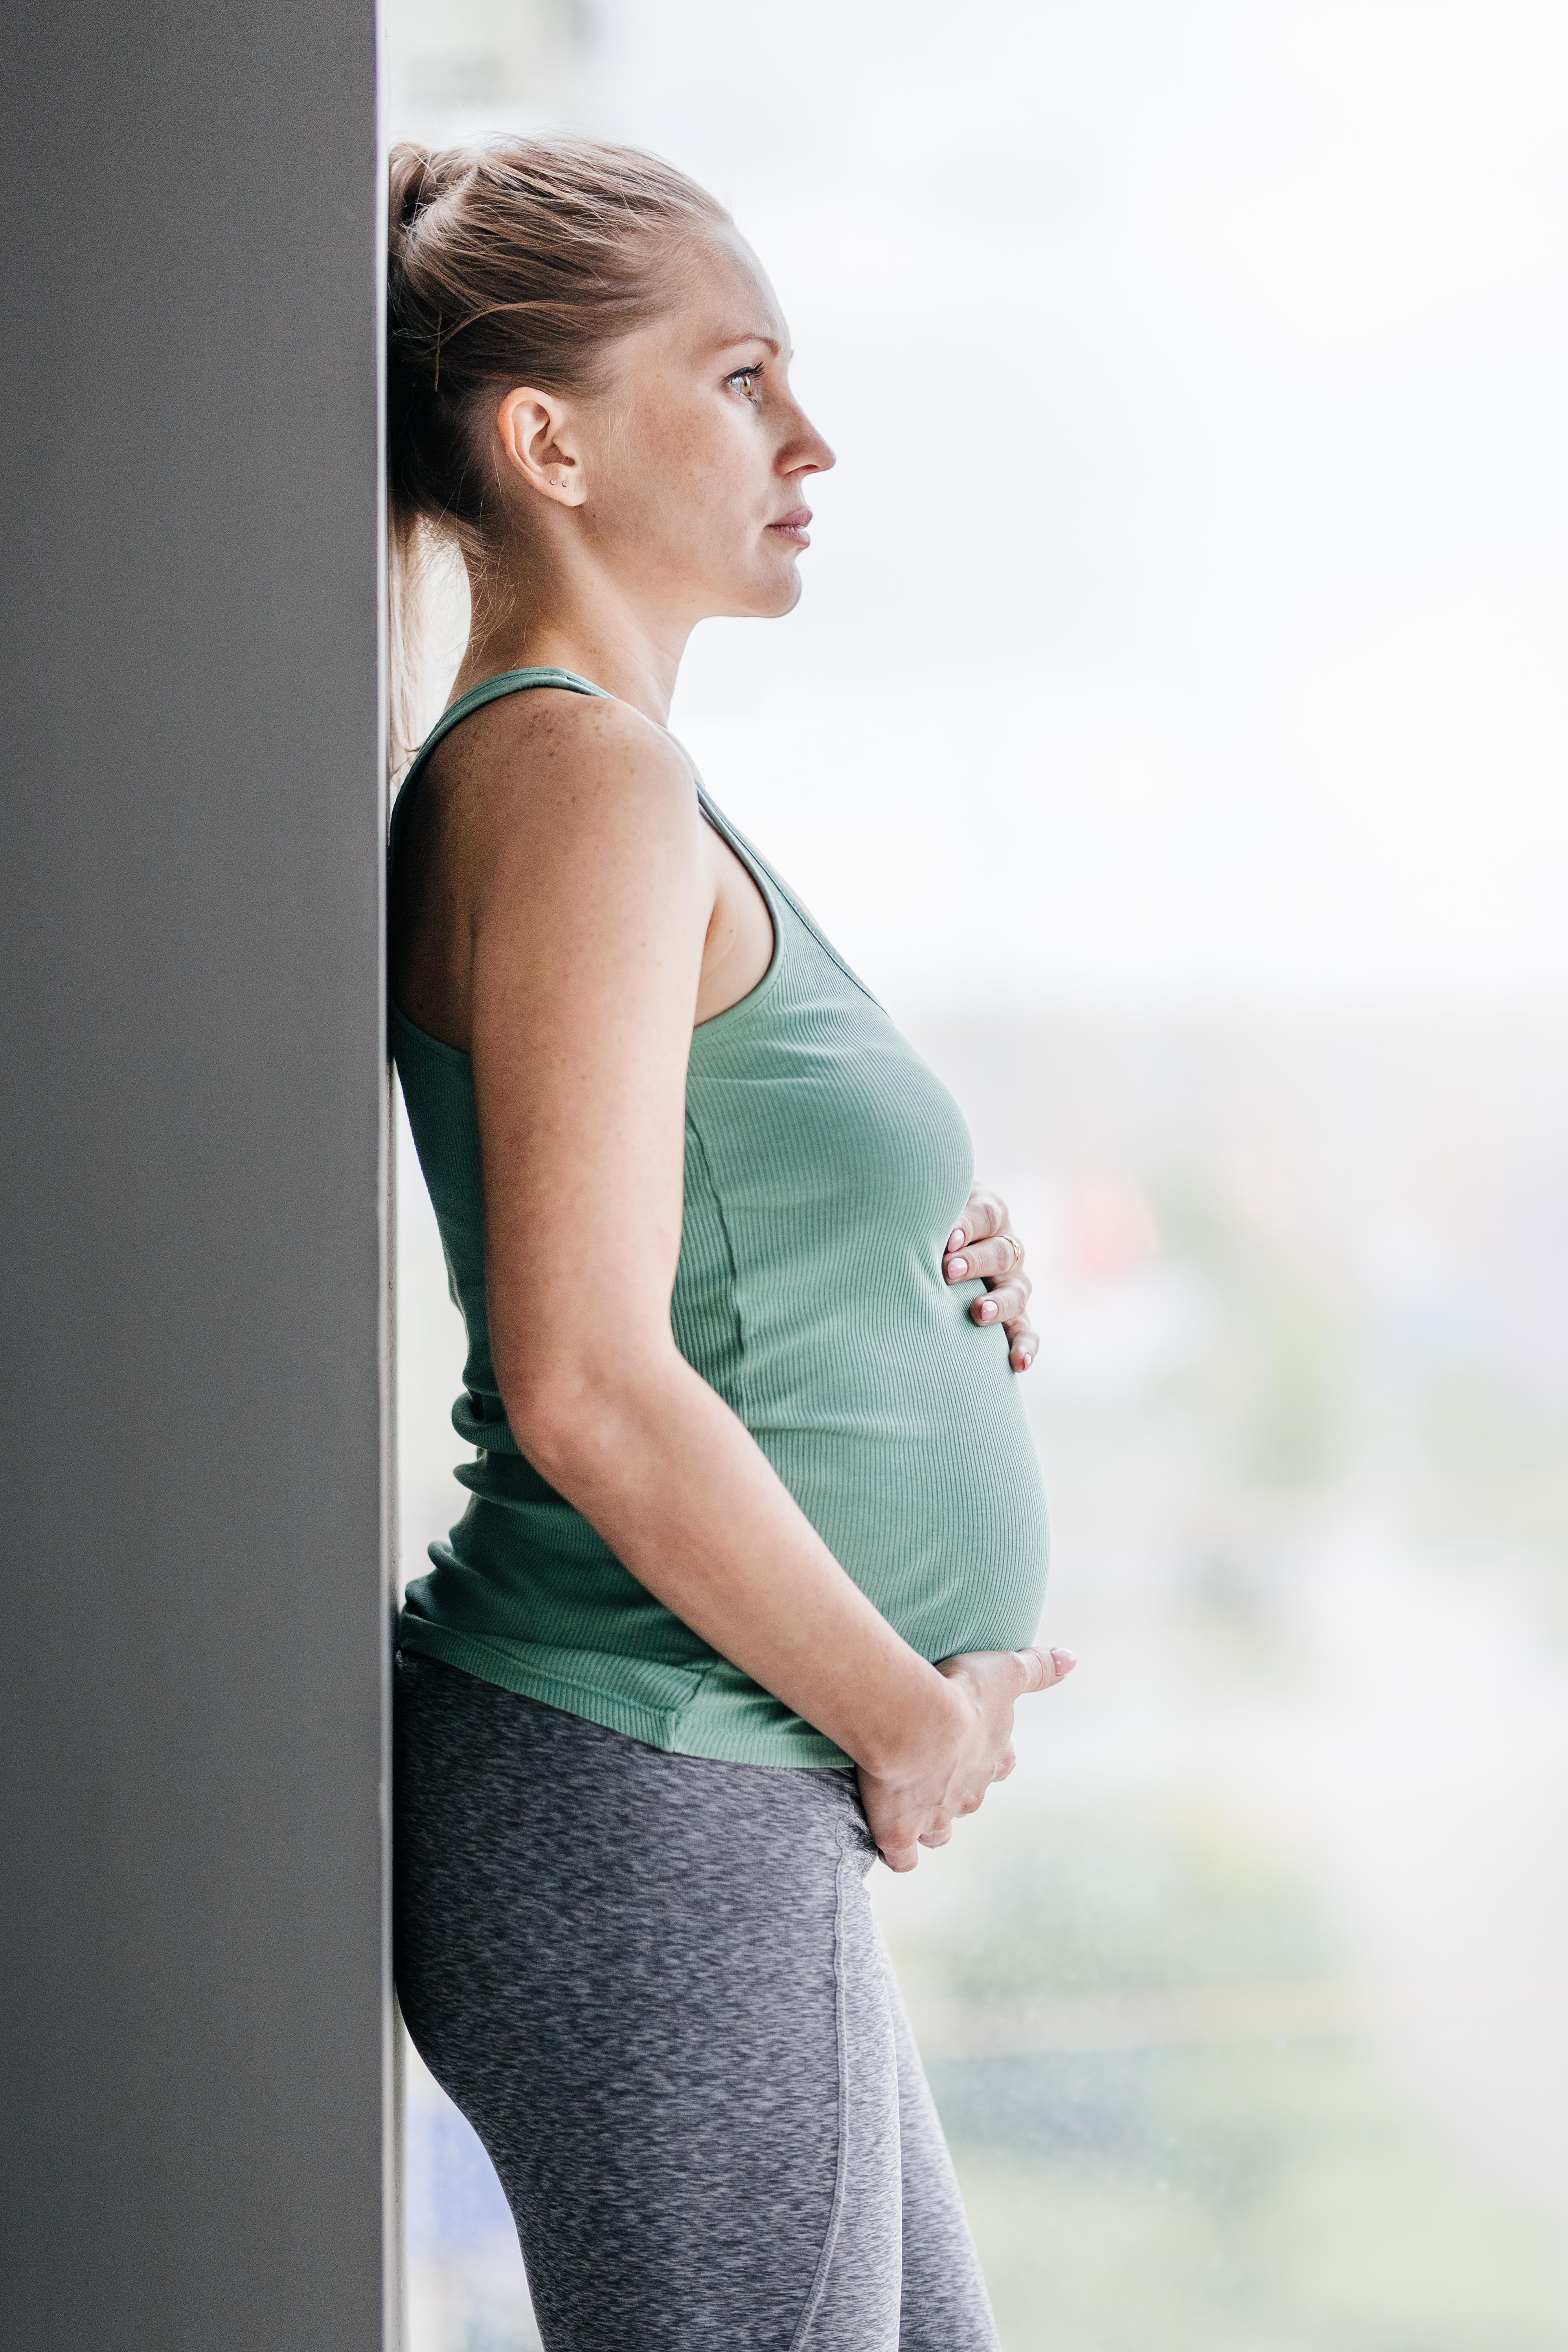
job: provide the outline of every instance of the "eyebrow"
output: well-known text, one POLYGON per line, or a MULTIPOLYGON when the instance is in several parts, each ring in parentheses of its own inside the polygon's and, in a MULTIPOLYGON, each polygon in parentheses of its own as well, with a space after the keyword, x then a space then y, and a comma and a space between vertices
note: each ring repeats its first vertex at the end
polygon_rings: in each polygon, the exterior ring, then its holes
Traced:
POLYGON ((713 348, 719 353, 748 344, 762 342, 776 355, 783 352, 783 347, 777 339, 757 331, 749 331, 731 335, 726 334, 718 341, 713 348))

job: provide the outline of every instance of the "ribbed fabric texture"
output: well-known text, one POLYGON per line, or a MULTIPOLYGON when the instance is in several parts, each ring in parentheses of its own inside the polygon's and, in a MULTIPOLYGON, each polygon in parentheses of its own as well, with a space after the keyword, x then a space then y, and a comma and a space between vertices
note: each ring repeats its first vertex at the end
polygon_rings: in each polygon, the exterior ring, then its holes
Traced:
MULTIPOLYGON (((1034 1638, 1043 1599, 1048 1539, 1038 1463, 1002 1331, 967 1319, 979 1283, 949 1288, 941 1276, 942 1248, 972 1182, 971 1142, 959 1108, 760 856, 699 789, 704 814, 752 871, 771 911, 776 943, 769 971, 748 998, 694 1031, 688 1080, 683 1239, 670 1311, 679 1351, 734 1410, 842 1566, 912 1647, 932 1661, 966 1649, 1017 1647, 1034 1638)), ((487 1341, 479 1139, 468 1060, 392 1012, 398 1071, 469 1348, 453 1426, 479 1452, 455 1473, 471 1499, 447 1543, 431 1545, 432 1572, 410 1586, 399 1630, 403 1645, 667 1750, 767 1766, 845 1764, 841 1750, 699 1639, 624 1569, 600 1537, 521 1457, 507 1425, 487 1341)), ((450 710, 427 746, 484 700, 541 684, 599 692, 566 673, 521 671, 489 682, 450 710)))

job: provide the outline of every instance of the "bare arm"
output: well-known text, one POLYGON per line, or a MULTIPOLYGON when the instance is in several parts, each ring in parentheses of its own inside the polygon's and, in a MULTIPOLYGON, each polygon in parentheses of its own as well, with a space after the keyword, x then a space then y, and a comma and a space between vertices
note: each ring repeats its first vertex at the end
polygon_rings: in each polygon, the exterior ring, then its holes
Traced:
POLYGON ((736 1416, 678 1353, 668 1309, 681 1236, 686 1063, 715 906, 714 869, 689 777, 666 739, 622 705, 583 704, 528 730, 525 786, 519 730, 489 730, 455 845, 471 943, 469 1024, 485 1177, 489 1302, 493 1360, 511 1427, 526 1454, 604 1537, 629 1570, 695 1631, 857 1759, 877 1841, 894 1867, 906 1867, 1008 1767, 1012 1699, 1062 1670, 1033 1651, 933 1668, 910 1650, 839 1567, 736 1416), (587 1318, 562 1318, 545 1269, 553 1238, 584 1223, 600 1236, 600 1273, 616 1315, 610 1339, 587 1318))

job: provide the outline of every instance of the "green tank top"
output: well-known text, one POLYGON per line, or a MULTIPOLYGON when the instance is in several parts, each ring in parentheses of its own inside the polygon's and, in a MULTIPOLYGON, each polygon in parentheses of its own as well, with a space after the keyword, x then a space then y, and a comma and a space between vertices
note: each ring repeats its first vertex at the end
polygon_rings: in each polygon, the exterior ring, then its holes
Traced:
MULTIPOLYGON (((1038 1463, 1004 1333, 967 1319, 980 1284, 945 1285, 941 1257, 972 1181, 972 1145, 959 1108, 758 854, 735 833, 698 784, 701 811, 753 876, 772 916, 775 947, 767 973, 746 998, 693 1030, 687 1084, 684 1213, 670 1319, 679 1351, 735 1412, 843 1568, 910 1644, 931 1662, 963 1650, 1020 1647, 1034 1639, 1043 1600, 1048 1539, 1038 1463)), ((468 1348, 453 1426, 475 1454, 455 1471, 470 1499, 447 1541, 430 1545, 431 1571, 408 1587, 400 1642, 491 1682, 668 1750, 766 1766, 844 1766, 843 1751, 699 1638, 626 1570, 594 1528, 522 1457, 507 1424, 488 1340, 479 1146, 469 1058, 417 1028, 392 1008, 395 1058, 468 1348)), ((518 670, 488 681, 448 709, 426 743, 399 796, 392 836, 428 751, 469 713, 498 697, 543 685, 592 695, 604 691, 563 671, 518 670)))

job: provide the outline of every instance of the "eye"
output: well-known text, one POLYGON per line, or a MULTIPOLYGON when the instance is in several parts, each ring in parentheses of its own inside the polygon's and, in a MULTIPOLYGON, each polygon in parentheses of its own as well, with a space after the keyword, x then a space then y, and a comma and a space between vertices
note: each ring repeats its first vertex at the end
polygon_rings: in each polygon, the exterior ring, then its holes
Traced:
POLYGON ((727 388, 737 388, 747 400, 752 398, 763 375, 763 366, 759 363, 734 372, 725 379, 727 388))

